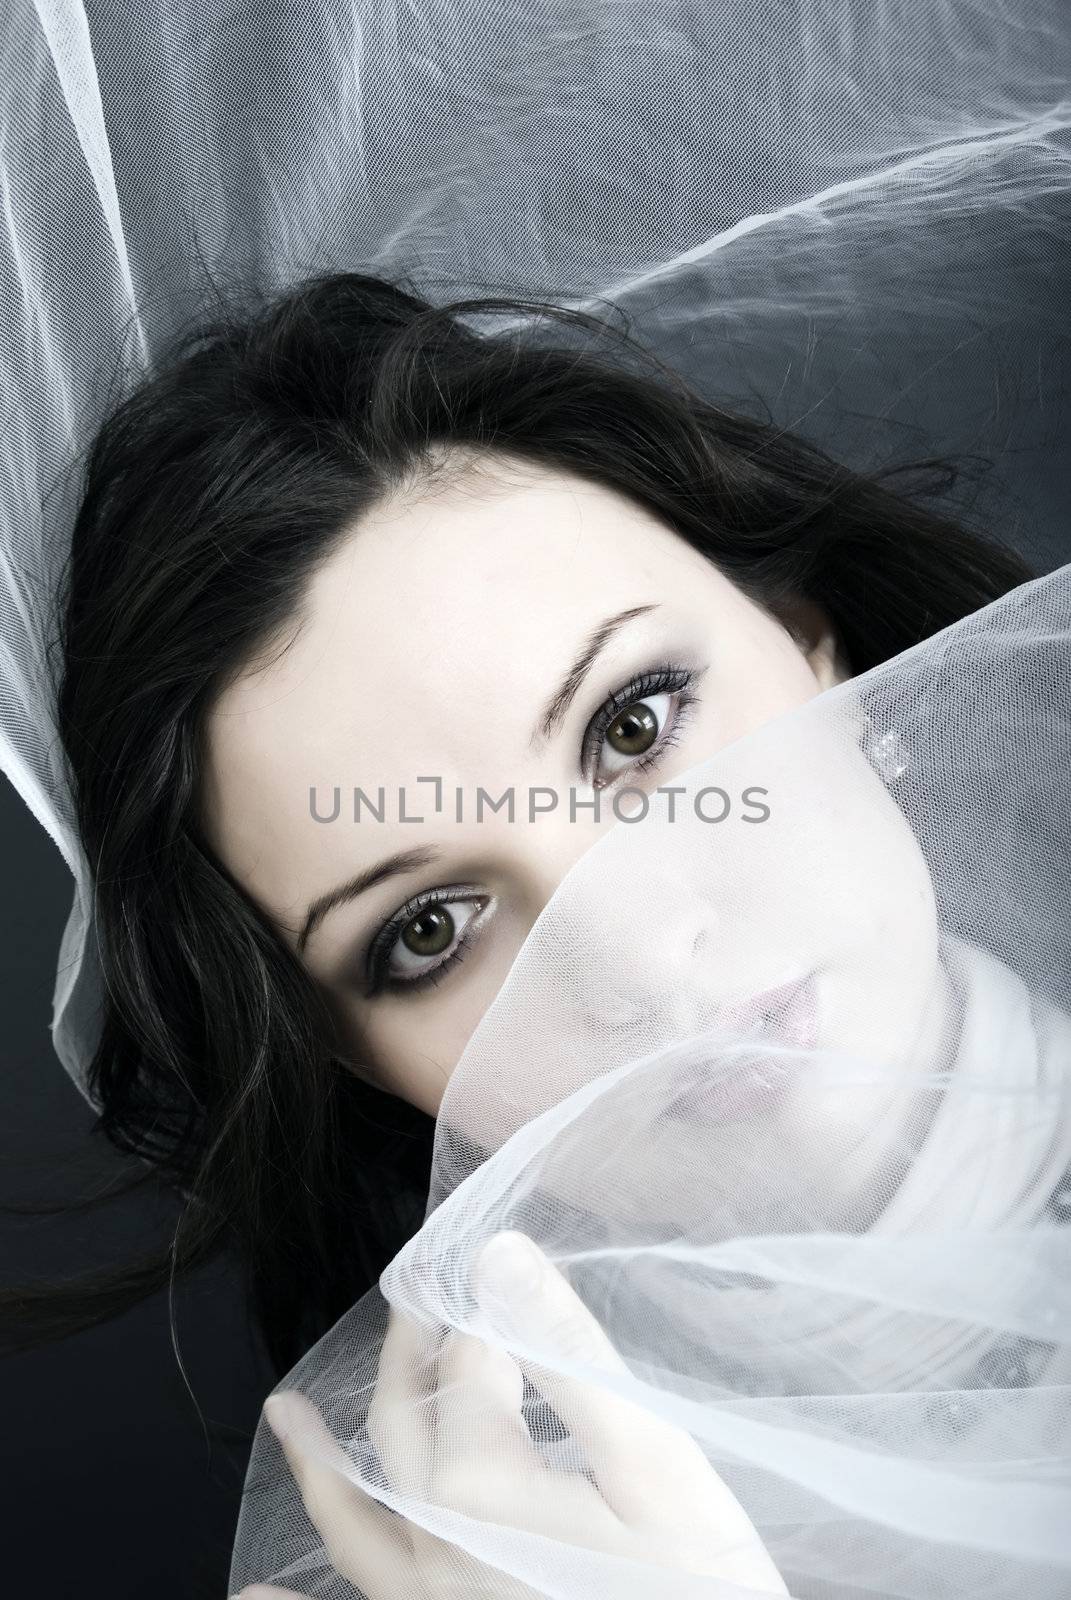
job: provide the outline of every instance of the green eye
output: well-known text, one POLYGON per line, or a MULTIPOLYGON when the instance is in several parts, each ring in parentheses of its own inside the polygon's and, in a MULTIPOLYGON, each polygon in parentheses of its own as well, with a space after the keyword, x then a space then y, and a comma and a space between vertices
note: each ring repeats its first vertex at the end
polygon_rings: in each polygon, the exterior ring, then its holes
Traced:
POLYGON ((642 702, 636 702, 619 712, 607 729, 606 738, 614 750, 623 755, 632 756, 643 754, 654 744, 659 732, 659 721, 650 707, 642 702))
POLYGON ((707 671, 706 666, 696 669, 667 663, 638 674, 606 700, 586 726, 580 749, 579 769, 595 787, 603 787, 627 771, 641 772, 651 770, 661 758, 664 748, 677 742, 682 724, 698 699, 689 687, 707 671))
POLYGON ((437 955, 448 949, 454 938, 456 930, 453 917, 443 904, 431 904, 422 908, 419 913, 406 924, 401 934, 402 944, 415 955, 427 957, 437 955))
POLYGON ((404 909, 381 928, 371 947, 367 961, 369 985, 366 991, 371 998, 387 987, 415 989, 425 982, 436 982, 460 959, 470 937, 469 926, 488 906, 491 897, 472 888, 461 894, 444 887, 413 907, 410 915, 404 918, 404 909))

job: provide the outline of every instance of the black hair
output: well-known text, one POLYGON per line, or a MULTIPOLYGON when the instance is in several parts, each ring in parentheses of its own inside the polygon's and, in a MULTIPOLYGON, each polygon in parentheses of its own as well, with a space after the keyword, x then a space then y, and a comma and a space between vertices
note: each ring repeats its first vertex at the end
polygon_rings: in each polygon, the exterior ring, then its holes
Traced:
POLYGON ((436 307, 403 284, 350 273, 319 276, 179 336, 155 369, 114 406, 88 453, 58 615, 57 721, 95 891, 95 933, 105 988, 102 1028, 88 1076, 101 1132, 120 1150, 145 1160, 186 1199, 170 1248, 102 1277, 4 1292, 5 1310, 18 1309, 17 1348, 111 1317, 227 1245, 244 1261, 254 1311, 280 1376, 371 1284, 424 1217, 434 1120, 367 1084, 337 1059, 324 1000, 308 973, 204 840, 198 809, 205 717, 220 689, 284 633, 310 577, 362 515, 399 490, 448 482, 463 461, 508 457, 607 486, 647 508, 774 615, 803 598, 826 609, 853 674, 889 658, 1034 576, 1014 552, 935 505, 960 469, 936 459, 859 473, 785 428, 711 405, 612 320, 517 296, 459 300, 436 307), (506 313, 511 329, 478 331, 463 320, 506 313), (539 339, 545 320, 581 341, 539 339), (608 354, 584 343, 589 334, 610 339, 608 354))

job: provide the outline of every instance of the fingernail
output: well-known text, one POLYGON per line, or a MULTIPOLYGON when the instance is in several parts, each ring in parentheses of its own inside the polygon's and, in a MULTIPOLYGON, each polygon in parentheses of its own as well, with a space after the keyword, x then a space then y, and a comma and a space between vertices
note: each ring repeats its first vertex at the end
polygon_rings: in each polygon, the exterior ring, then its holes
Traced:
POLYGON ((294 1431, 299 1419, 299 1411, 290 1398, 288 1392, 284 1391, 266 1398, 263 1409, 265 1416, 277 1437, 282 1438, 281 1430, 287 1433, 294 1431))
POLYGON ((515 1232, 495 1235, 484 1248, 479 1258, 478 1273, 482 1285, 493 1293, 505 1296, 531 1293, 538 1287, 542 1274, 542 1257, 525 1235, 515 1232))

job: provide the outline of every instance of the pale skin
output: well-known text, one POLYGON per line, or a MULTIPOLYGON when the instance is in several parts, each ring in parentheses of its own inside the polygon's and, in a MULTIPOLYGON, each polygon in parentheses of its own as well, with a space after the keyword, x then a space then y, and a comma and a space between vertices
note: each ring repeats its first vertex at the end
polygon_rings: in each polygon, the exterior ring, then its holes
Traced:
MULTIPOLYGON (((368 517, 318 574, 302 608, 302 632, 278 662, 229 685, 211 712, 204 806, 206 834, 220 856, 297 954, 304 914, 317 897, 397 853, 420 847, 441 851, 440 859, 379 882, 323 920, 299 955, 337 1018, 339 1051, 349 1068, 435 1116, 450 1073, 547 899, 573 862, 616 820, 608 803, 599 820, 570 821, 565 805, 531 823, 488 812, 457 824, 449 804, 417 826, 400 821, 395 803, 383 819, 318 823, 309 814, 310 785, 327 815, 333 787, 392 795, 405 785, 410 814, 431 795, 418 776, 439 775, 445 793, 575 787, 581 797, 622 784, 652 789, 754 727, 844 678, 832 627, 816 607, 797 606, 796 634, 752 603, 706 559, 642 508, 591 483, 510 466, 509 473, 463 481, 456 490, 368 517), (416 894, 458 884, 471 892, 448 904, 456 929, 474 923, 463 960, 418 991, 398 987, 368 1000, 362 990, 361 959, 375 933, 416 894), (668 738, 645 771, 603 739, 598 774, 580 767, 585 730, 610 696, 637 675, 664 664, 689 672, 687 716, 676 714, 679 691, 643 695, 642 703, 668 738), (593 662, 561 725, 551 737, 531 737, 546 703, 601 623, 649 607, 620 625, 593 662)), ((444 959, 415 956, 395 944, 399 981, 412 980, 444 959)))
MULTIPOLYGON (((711 563, 639 505, 580 479, 501 462, 462 474, 443 492, 401 495, 366 518, 319 569, 304 598, 292 647, 229 683, 210 714, 203 815, 207 838, 326 996, 345 1068, 435 1116, 451 1073, 541 910, 571 866, 617 819, 573 821, 563 807, 529 821, 492 813, 456 822, 449 804, 413 827, 391 806, 382 822, 318 824, 309 813, 309 786, 317 785, 326 809, 334 786, 421 796, 419 775, 438 775, 446 795, 546 786, 587 796, 621 785, 653 789, 750 731, 849 676, 827 616, 802 601, 781 621, 753 603, 711 563), (355 876, 415 848, 432 853, 328 912, 303 942, 308 908, 355 876), (585 651, 588 666, 552 732, 539 733, 540 716, 585 651), (367 959, 374 944, 390 983, 370 994, 367 959), (607 703, 615 716, 631 708, 631 724, 600 724, 607 703)), ((454 1333, 439 1353, 439 1383, 458 1377, 460 1398, 477 1413, 490 1409, 511 1446, 488 1484, 484 1452, 460 1457, 456 1416, 450 1438, 450 1483, 436 1490, 441 1504, 478 1505, 496 1521, 623 1553, 722 1576, 761 1592, 788 1593, 746 1515, 688 1435, 612 1405, 599 1387, 552 1380, 546 1397, 587 1448, 597 1487, 574 1475, 557 1483, 522 1441, 520 1364, 468 1335, 454 1333)), ((345 1475, 345 1459, 314 1408, 295 1395, 297 1425, 271 1414, 307 1507, 338 1570, 374 1599, 445 1594, 445 1576, 458 1570, 428 1532, 391 1516, 345 1475)), ((414 1441, 397 1438, 398 1420, 414 1417, 404 1363, 420 1334, 393 1309, 370 1415, 388 1460, 413 1460, 414 1441)), ((561 1274, 546 1261, 538 1292, 525 1309, 549 1314, 559 1337, 609 1367, 621 1360, 561 1274)), ((438 1481, 435 1439, 418 1441, 428 1483, 438 1481)), ((901 873, 905 928, 923 893, 901 873)), ((898 975, 921 994, 933 980, 922 951, 918 971, 898 975)), ((819 997, 825 1017, 838 1017, 836 974, 819 997)), ((487 1597, 528 1600, 495 1577, 487 1597)), ((465 1595, 484 1593, 469 1572, 465 1595)), ((256 1586, 245 1597, 285 1593, 256 1586)))

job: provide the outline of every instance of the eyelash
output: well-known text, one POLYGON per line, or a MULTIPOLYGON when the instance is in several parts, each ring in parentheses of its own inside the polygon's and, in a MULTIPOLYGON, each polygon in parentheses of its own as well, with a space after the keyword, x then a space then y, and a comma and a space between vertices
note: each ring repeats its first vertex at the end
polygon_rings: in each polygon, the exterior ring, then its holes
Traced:
POLYGON ((673 693, 678 697, 669 733, 660 732, 654 745, 627 768, 628 772, 643 772, 649 770, 669 747, 677 743, 681 729, 698 697, 686 691, 695 676, 694 671, 667 663, 650 669, 638 675, 612 694, 596 714, 585 733, 581 753, 581 768, 586 772, 592 763, 591 759, 599 749, 609 727, 621 711, 635 702, 659 694, 673 693))
POLYGON ((489 897, 481 894, 472 886, 461 885, 427 890, 413 897, 378 932, 369 948, 366 963, 369 981, 366 990, 367 998, 373 998, 385 990, 404 990, 408 993, 441 981, 441 976, 461 960, 471 938, 470 931, 478 921, 489 897), (407 923, 429 904, 447 904, 460 900, 483 902, 458 936, 458 941, 449 957, 415 978, 399 979, 388 976, 387 967, 391 949, 407 923))
MULTIPOLYGON (((412 993, 438 983, 464 958, 489 897, 466 885, 429 889, 413 897, 379 930, 369 947, 365 964, 367 976, 366 997, 371 999, 385 991, 412 993), (407 923, 428 904, 447 904, 459 900, 482 902, 461 931, 452 954, 417 977, 400 979, 389 975, 387 969, 390 952, 407 923)), ((658 694, 675 694, 677 698, 669 731, 661 731, 652 748, 622 771, 630 774, 647 771, 661 759, 667 749, 677 744, 683 727, 699 696, 687 692, 696 672, 667 662, 638 674, 605 701, 586 728, 581 747, 581 768, 586 774, 611 725, 621 711, 636 702, 658 694)))

